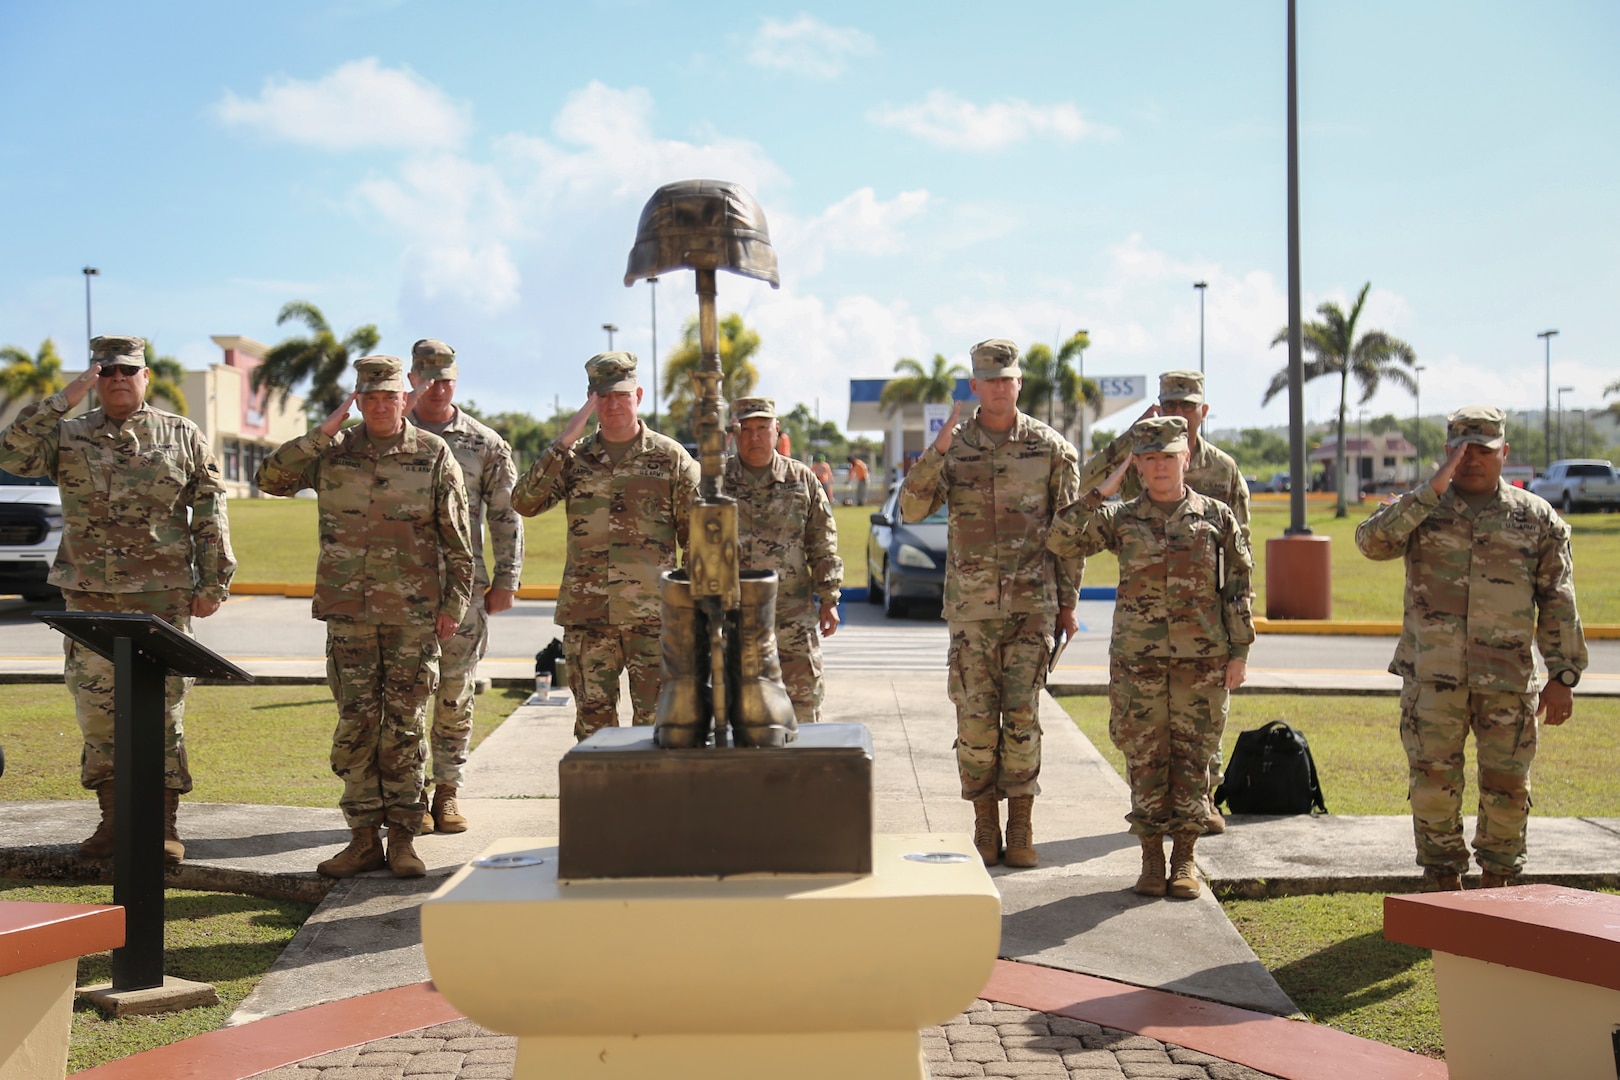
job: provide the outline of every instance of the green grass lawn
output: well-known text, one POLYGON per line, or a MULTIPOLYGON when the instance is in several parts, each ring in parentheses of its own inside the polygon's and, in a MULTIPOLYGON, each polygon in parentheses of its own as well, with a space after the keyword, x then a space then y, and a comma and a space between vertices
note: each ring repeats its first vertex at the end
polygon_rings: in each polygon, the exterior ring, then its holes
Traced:
MULTIPOLYGON (((1392 696, 1332 696, 1237 694, 1233 695, 1222 748, 1229 757, 1238 733, 1281 718, 1306 733, 1329 809, 1336 814, 1407 814, 1407 768, 1398 733, 1398 701, 1392 696)), ((1532 777, 1536 815, 1620 817, 1620 788, 1612 764, 1620 758, 1620 700, 1578 697, 1575 716, 1563 726, 1543 727, 1532 777)), ((1060 698, 1061 703, 1099 752, 1123 775, 1123 758, 1108 737, 1108 700, 1100 695, 1060 698)), ((1466 749, 1467 807, 1475 802, 1473 740, 1466 749)))
MULTIPOLYGON (((176 977, 213 984, 220 1000, 217 1005, 174 1013, 111 1019, 86 1002, 74 1002, 68 1068, 72 1073, 218 1028, 263 976, 313 910, 313 905, 235 895, 169 890, 165 901, 165 973, 176 977)), ((67 886, 0 880, 0 901, 112 904, 112 886, 67 886)), ((111 953, 100 953, 79 958, 76 986, 104 983, 111 979, 111 953)))
MULTIPOLYGON (((303 582, 312 581, 317 557, 315 500, 244 499, 230 503, 232 539, 239 566, 236 579, 243 582, 303 582)), ((1349 518, 1334 519, 1331 504, 1311 504, 1306 521, 1313 531, 1332 538, 1333 617, 1342 620, 1397 620, 1401 619, 1404 569, 1400 560, 1378 563, 1364 559, 1354 547, 1354 527, 1376 507, 1370 502, 1352 507, 1349 518)), ((1589 623, 1620 623, 1620 515, 1580 514, 1572 516, 1577 587, 1583 619, 1589 623)), ((565 513, 560 507, 538 517, 524 519, 526 552, 523 580, 528 585, 555 584, 561 580, 565 554, 565 513)), ((846 587, 866 586, 865 547, 875 506, 835 506, 846 587)), ((1256 613, 1265 612, 1265 539, 1280 537, 1290 522, 1287 502, 1257 502, 1253 507, 1256 613)), ((1109 586, 1118 584, 1118 561, 1105 552, 1088 560, 1084 585, 1109 586)))
MULTIPOLYGON (((325 686, 307 686, 198 686, 188 695, 185 722, 188 750, 195 787, 188 799, 211 802, 307 806, 336 806, 342 785, 329 769, 329 753, 337 713, 325 686)), ((79 783, 80 737, 69 695, 60 685, 40 684, 0 684, 0 743, 6 750, 6 776, 0 787, 0 801, 94 798, 79 783)), ((496 688, 478 697, 474 717, 474 747, 526 698, 527 690, 496 688)))

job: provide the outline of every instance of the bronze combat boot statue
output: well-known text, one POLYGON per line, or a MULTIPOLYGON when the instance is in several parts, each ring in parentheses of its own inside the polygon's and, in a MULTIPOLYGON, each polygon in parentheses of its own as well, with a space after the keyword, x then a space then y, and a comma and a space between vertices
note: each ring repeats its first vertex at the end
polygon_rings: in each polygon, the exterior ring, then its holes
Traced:
POLYGON ((739 746, 784 746, 796 737, 797 727, 782 679, 774 635, 775 573, 744 579, 738 556, 738 516, 736 502, 722 491, 726 438, 716 303, 716 271, 721 269, 780 285, 763 212, 752 196, 735 184, 694 179, 661 186, 644 207, 624 280, 626 285, 681 269, 695 270, 699 304, 700 369, 693 373, 693 429, 699 448, 700 484, 690 523, 684 583, 666 574, 661 584, 666 614, 660 641, 665 682, 656 713, 654 743, 663 748, 693 748, 706 745, 711 731, 715 747, 725 746, 728 728, 739 746))

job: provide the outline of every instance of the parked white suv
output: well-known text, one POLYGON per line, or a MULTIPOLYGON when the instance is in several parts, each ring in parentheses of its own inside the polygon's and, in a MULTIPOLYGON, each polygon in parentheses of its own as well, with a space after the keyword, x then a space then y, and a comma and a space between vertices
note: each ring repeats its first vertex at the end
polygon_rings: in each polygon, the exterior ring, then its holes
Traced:
POLYGON ((53 599, 61 595, 56 587, 45 580, 53 565, 62 536, 63 516, 60 491, 48 477, 19 477, 0 470, 0 593, 20 593, 25 599, 37 601, 53 599))

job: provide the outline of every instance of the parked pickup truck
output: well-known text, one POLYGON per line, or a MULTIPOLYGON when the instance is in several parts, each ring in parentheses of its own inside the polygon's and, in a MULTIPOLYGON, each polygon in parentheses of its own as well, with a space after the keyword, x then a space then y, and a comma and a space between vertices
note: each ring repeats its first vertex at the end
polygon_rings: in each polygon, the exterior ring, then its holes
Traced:
POLYGON ((1566 514, 1583 510, 1612 510, 1620 506, 1620 476, 1608 460, 1561 460, 1552 463, 1547 472, 1530 484, 1530 490, 1553 504, 1566 514))

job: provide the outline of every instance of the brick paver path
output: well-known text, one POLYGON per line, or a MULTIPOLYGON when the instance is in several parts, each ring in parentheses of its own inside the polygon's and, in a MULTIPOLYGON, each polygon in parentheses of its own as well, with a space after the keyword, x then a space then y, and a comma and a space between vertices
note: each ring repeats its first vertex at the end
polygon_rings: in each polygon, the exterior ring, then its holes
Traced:
MULTIPOLYGON (((1269 1075, 1212 1056, 1098 1025, 979 999, 964 1013, 940 1027, 923 1030, 922 1041, 931 1075, 936 1078, 981 1077, 1046 1078, 1053 1080, 1120 1080, 1124 1078, 1185 1078, 1189 1080, 1273 1080, 1269 1075)), ((324 1055, 261 1075, 257 1080, 511 1080, 516 1049, 516 1037, 492 1034, 469 1020, 462 1020, 324 1055)))

